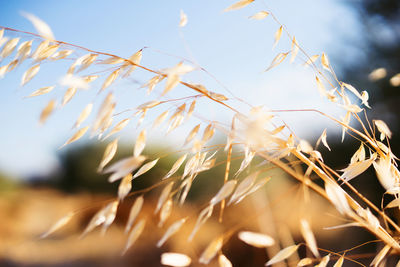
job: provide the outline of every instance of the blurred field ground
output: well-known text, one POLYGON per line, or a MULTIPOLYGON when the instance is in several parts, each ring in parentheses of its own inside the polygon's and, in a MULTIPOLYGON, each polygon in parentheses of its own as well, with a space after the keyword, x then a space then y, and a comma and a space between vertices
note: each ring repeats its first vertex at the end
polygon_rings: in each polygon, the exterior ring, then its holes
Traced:
MULTIPOLYGON (((225 210, 223 224, 218 222, 219 209, 215 210, 213 216, 201 229, 192 242, 187 242, 187 238, 193 228, 199 212, 205 202, 195 201, 174 209, 172 214, 163 227, 157 227, 159 217, 153 214, 157 200, 156 195, 145 196, 145 204, 140 216, 147 221, 145 231, 124 257, 120 255, 126 241, 127 236, 123 233, 130 207, 136 197, 131 197, 124 201, 119 208, 116 220, 103 237, 97 229, 82 239, 78 238, 96 211, 112 199, 113 195, 101 193, 96 194, 85 192, 70 194, 52 188, 17 186, 2 192, 0 198, 0 266, 160 266, 160 256, 162 252, 179 252, 189 254, 194 260, 192 266, 201 266, 196 260, 206 246, 216 235, 233 230, 249 230, 266 233, 281 241, 282 246, 301 240, 298 227, 300 218, 306 214, 312 223, 313 229, 321 247, 337 242, 336 249, 345 249, 350 240, 338 239, 338 235, 344 234, 343 230, 323 230, 324 227, 337 225, 343 223, 335 218, 337 212, 318 196, 312 195, 309 204, 302 203, 303 189, 283 176, 277 178, 266 187, 236 206, 230 206, 225 210), (177 220, 188 215, 188 221, 180 231, 166 242, 160 249, 155 245, 170 224, 177 220), (44 239, 39 238, 54 222, 71 211, 81 211, 66 226, 44 239)), ((271 247, 268 251, 251 247, 240 241, 234 231, 223 250, 236 266, 262 266, 266 262, 268 253, 279 251, 279 247, 271 247)), ((357 231, 352 231, 353 237, 357 236, 357 231)), ((214 260, 210 266, 218 266, 214 260)), ((297 261, 295 256, 291 261, 297 261)))

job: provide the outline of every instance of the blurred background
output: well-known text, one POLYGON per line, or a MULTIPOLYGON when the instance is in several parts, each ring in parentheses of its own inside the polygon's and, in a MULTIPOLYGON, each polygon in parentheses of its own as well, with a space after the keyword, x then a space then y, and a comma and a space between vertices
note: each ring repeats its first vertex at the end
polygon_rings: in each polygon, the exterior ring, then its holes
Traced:
MULTIPOLYGON (((317 109, 337 117, 343 116, 342 111, 320 97, 314 81, 314 73, 302 64, 301 59, 293 64, 283 63, 279 68, 263 73, 277 53, 290 50, 290 40, 284 37, 272 51, 274 34, 279 26, 269 17, 259 22, 247 18, 260 10, 272 11, 310 55, 326 52, 339 78, 359 89, 369 91, 371 110, 367 111, 369 119, 383 119, 392 130, 391 149, 399 155, 400 107, 400 42, 400 2, 396 0, 333 1, 256 1, 246 9, 227 13, 222 12, 232 1, 73 1, 1 1, 0 26, 35 32, 30 22, 20 15, 22 11, 34 14, 50 25, 57 39, 99 51, 108 52, 127 57, 144 47, 142 64, 157 69, 174 66, 184 58, 198 64, 214 76, 216 80, 203 73, 190 76, 194 81, 210 85, 211 89, 232 98, 232 104, 245 113, 249 107, 239 100, 273 109, 317 109), (188 24, 183 28, 178 27, 180 9, 188 15, 188 24)), ((82 240, 78 238, 95 212, 117 193, 118 184, 108 184, 107 177, 96 173, 105 145, 93 139, 85 138, 62 149, 58 149, 72 134, 71 126, 84 106, 94 99, 93 93, 87 92, 73 99, 66 107, 52 115, 43 127, 38 124, 39 114, 50 98, 45 96, 32 99, 22 98, 38 88, 58 84, 63 68, 54 63, 23 88, 19 86, 24 67, 8 75, 0 81, 1 96, 0 119, 3 126, 0 132, 0 266, 158 266, 161 252, 179 249, 196 258, 215 233, 238 226, 260 232, 264 221, 275 226, 273 234, 290 244, 291 240, 302 241, 297 227, 300 208, 295 193, 301 189, 281 172, 274 170, 263 174, 275 177, 256 195, 225 214, 225 225, 220 225, 216 218, 202 229, 202 234, 188 249, 185 239, 195 221, 195 217, 180 234, 160 250, 154 245, 166 229, 150 230, 158 229, 153 211, 160 189, 147 193, 143 214, 151 225, 143 238, 123 257, 119 256, 127 238, 122 232, 133 198, 125 201, 119 210, 116 222, 102 238, 98 232, 92 233, 82 240), (69 212, 83 209, 66 228, 41 241, 38 237, 58 219, 69 212), (243 214, 252 219, 242 222, 243 214), (261 208, 256 202, 268 203, 261 208)), ((345 166, 360 144, 348 136, 341 142, 340 127, 313 113, 282 113, 282 120, 289 124, 297 135, 314 143, 324 129, 328 128, 328 141, 333 151, 322 150, 325 162, 337 171, 345 166)), ((347 235, 343 230, 324 230, 323 228, 343 223, 325 201, 313 196, 314 207, 310 208, 314 231, 320 247, 341 251, 375 238, 362 230, 351 229, 351 238, 337 240, 337 235, 347 235)), ((174 152, 191 127, 199 122, 182 126, 173 135, 151 134, 152 143, 144 150, 146 155, 170 153, 151 171, 133 182, 133 190, 140 190, 157 182, 178 157, 174 152)), ((200 210, 201 205, 221 187, 224 164, 202 175, 189 195, 189 205, 176 210, 169 222, 200 210)), ((153 99, 137 89, 149 78, 139 72, 130 80, 113 85, 118 97, 118 112, 153 99)), ((251 248, 234 237, 223 250, 236 266, 263 266, 267 258, 266 250, 251 248)), ((384 191, 376 180, 373 170, 369 170, 365 175, 354 180, 354 184, 368 198, 379 205, 384 191)), ((120 135, 122 140, 116 160, 130 154, 138 129, 130 125, 120 135)), ((210 120, 229 121, 230 116, 202 102, 197 112, 210 120)), ((360 262, 369 263, 368 253, 374 253, 379 246, 372 242, 353 252, 360 255, 360 262)), ((62 86, 57 85, 55 96, 63 96, 62 86)), ((234 161, 232 169, 237 169, 241 161, 234 161)), ((98 92, 94 84, 91 91, 98 92)), ((216 143, 225 142, 221 137, 216 143)))

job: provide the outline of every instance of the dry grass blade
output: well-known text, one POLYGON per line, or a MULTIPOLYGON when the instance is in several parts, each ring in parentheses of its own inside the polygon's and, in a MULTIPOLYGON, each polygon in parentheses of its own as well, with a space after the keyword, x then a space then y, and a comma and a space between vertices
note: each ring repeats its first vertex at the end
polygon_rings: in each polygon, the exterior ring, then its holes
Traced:
POLYGON ((272 135, 276 135, 280 133, 280 131, 281 133, 283 129, 284 130, 286 126, 285 125, 281 125, 283 126, 280 126, 274 129, 271 133, 272 135))
POLYGON ((237 204, 243 200, 244 198, 253 193, 263 186, 272 178, 269 177, 268 177, 261 179, 261 180, 252 186, 249 190, 239 197, 237 199, 234 203, 235 204, 237 204))
POLYGON ((275 242, 273 238, 269 236, 264 234, 246 231, 243 231, 238 234, 238 238, 242 240, 244 242, 250 245, 255 247, 262 248, 271 246, 275 244, 275 242))
POLYGON ((24 60, 28 58, 31 52, 31 51, 33 40, 29 40, 31 41, 26 41, 20 44, 20 45, 17 50, 17 52, 16 59, 17 57, 20 61, 21 64, 24 60))
POLYGON ((111 65, 115 64, 119 64, 124 62, 124 59, 121 58, 116 56, 112 56, 106 59, 101 61, 101 64, 111 64, 111 65))
MULTIPOLYGON (((347 112, 344 118, 342 118, 342 123, 347 126, 348 126, 350 122, 351 114, 350 112, 347 112)), ((345 136, 346 130, 347 132, 347 127, 343 126, 342 127, 342 143, 343 141, 345 136)))
POLYGON ((298 267, 302 267, 304 266, 311 265, 313 263, 313 259, 309 258, 304 258, 300 260, 297 264, 298 267))
POLYGON ((87 68, 91 65, 92 65, 95 60, 97 59, 98 55, 99 54, 90 54, 86 56, 84 57, 86 58, 81 59, 81 65, 80 63, 81 67, 76 71, 78 72, 82 71, 87 68))
POLYGON ((330 256, 329 253, 326 257, 325 255, 317 266, 316 264, 316 267, 326 267, 330 260, 330 256))
POLYGON ((393 137, 392 136, 392 132, 391 131, 385 122, 381 120, 374 120, 374 123, 378 129, 378 130, 381 134, 380 138, 382 142, 386 136, 389 138, 393 137))
POLYGON ((219 191, 210 201, 210 205, 214 205, 218 203, 229 196, 233 191, 236 185, 236 180, 231 180, 224 184, 222 188, 219 191))
POLYGON ((163 253, 161 256, 161 264, 169 266, 178 267, 185 267, 190 265, 191 263, 191 258, 185 254, 168 252, 167 253, 163 253))
POLYGON ((136 178, 141 175, 145 173, 155 166, 159 159, 159 158, 156 159, 143 165, 137 172, 133 177, 134 178, 136 178))
POLYGON ((44 87, 37 90, 33 92, 33 93, 26 97, 33 97, 43 95, 48 93, 52 91, 55 87, 56 86, 47 86, 49 87, 44 87))
POLYGON ((74 128, 76 128, 80 126, 83 121, 85 121, 90 114, 93 108, 93 103, 89 103, 82 111, 79 116, 73 127, 74 128))
POLYGON ((327 131, 325 128, 319 139, 317 140, 321 140, 324 146, 325 146, 330 152, 331 150, 327 142, 327 131))
POLYGON ((169 114, 169 110, 167 110, 163 112, 154 120, 152 127, 154 128, 161 124, 168 116, 169 114))
POLYGON ((343 189, 333 182, 326 182, 325 185, 325 190, 328 197, 332 204, 334 204, 337 210, 343 215, 348 214, 352 214, 349 204, 347 200, 346 195, 343 189))
POLYGON ((362 91, 361 96, 362 104, 368 108, 371 109, 371 107, 370 107, 368 102, 369 98, 369 95, 367 91, 362 91))
POLYGON ((182 11, 184 10, 180 10, 180 18, 179 27, 183 27, 186 26, 186 25, 188 21, 187 15, 182 11))
POLYGON ((390 250, 391 248, 391 246, 389 245, 385 245, 375 257, 371 263, 370 266, 379 266, 382 261, 386 256, 390 250))
POLYGON ((183 218, 174 223, 167 229, 165 233, 162 237, 157 243, 157 247, 161 247, 170 237, 180 230, 180 229, 186 221, 186 218, 183 218))
POLYGON ((60 45, 58 44, 51 45, 49 44, 46 48, 41 51, 39 52, 41 53, 36 54, 35 57, 36 62, 37 62, 50 58, 58 49, 60 45))
POLYGON ((170 91, 178 85, 180 81, 180 79, 178 75, 168 75, 164 90, 162 94, 163 95, 167 94, 170 91))
POLYGON ((48 49, 50 45, 50 41, 46 39, 47 40, 42 41, 37 47, 35 51, 32 55, 32 57, 35 61, 39 61, 40 60, 40 56, 48 49))
POLYGON ((21 86, 25 85, 27 83, 38 73, 40 69, 40 65, 38 63, 30 68, 23 74, 21 82, 21 86))
POLYGON ((73 214, 75 213, 71 212, 69 213, 60 219, 55 223, 51 226, 49 230, 41 235, 40 238, 45 238, 67 224, 72 218, 75 215, 73 214))
POLYGON ((132 174, 128 174, 122 179, 118 188, 118 197, 121 202, 128 194, 131 190, 132 186, 131 180, 132 182, 132 174))
POLYGON ((324 69, 326 69, 326 70, 330 71, 330 65, 327 55, 324 53, 322 53, 321 58, 321 63, 324 69))
POLYGON ((356 88, 355 88, 351 85, 347 83, 343 83, 345 82, 342 83, 344 87, 350 91, 359 98, 361 99, 362 98, 360 94, 356 88))
POLYGON ((33 25, 39 34, 40 35, 45 38, 47 39, 54 40, 55 38, 50 27, 43 21, 34 15, 26 12, 21 12, 21 15, 28 19, 33 25))
POLYGON ((390 193, 394 195, 398 193, 394 193, 396 192, 391 193, 390 191, 397 191, 395 190, 398 186, 398 184, 399 174, 395 166, 392 164, 391 159, 389 156, 385 156, 387 157, 381 158, 376 162, 372 162, 377 175, 377 177, 382 186, 390 193))
POLYGON ((125 229, 125 233, 128 233, 132 227, 132 226, 134 222, 141 210, 143 205, 144 200, 143 196, 140 196, 136 198, 136 199, 130 210, 130 211, 127 223, 125 229))
POLYGON ((178 170, 186 159, 187 158, 187 154, 185 154, 179 158, 173 165, 171 169, 163 178, 164 179, 166 179, 170 177, 178 171, 178 170))
POLYGON ((134 157, 130 157, 122 159, 110 166, 102 172, 105 173, 114 173, 109 177, 108 182, 113 182, 127 175, 139 167, 143 162, 146 158, 147 157, 141 156, 137 156, 139 157, 132 156, 134 157))
POLYGON ((201 141, 205 143, 206 142, 210 140, 214 134, 215 131, 213 125, 211 124, 209 124, 205 129, 203 133, 203 135, 201 141))
POLYGON ((325 227, 322 229, 327 230, 332 230, 344 228, 351 227, 361 227, 363 226, 359 223, 355 222, 356 223, 349 223, 333 226, 329 227, 325 227))
POLYGON ((193 176, 186 178, 181 184, 181 194, 180 199, 179 201, 182 206, 185 201, 187 196, 191 188, 193 180, 193 176))
POLYGON ((250 175, 244 179, 243 180, 237 187, 230 200, 228 204, 229 206, 231 203, 235 203, 237 201, 244 195, 249 191, 254 184, 257 178, 258 174, 258 172, 257 172, 250 175))
POLYGON ((61 146, 61 148, 71 143, 76 141, 82 137, 87 131, 89 128, 89 126, 87 126, 85 127, 80 129, 70 138, 66 141, 66 143, 61 146))
POLYGON ((229 99, 229 97, 228 99, 225 95, 217 93, 210 91, 209 90, 208 94, 211 98, 219 101, 225 101, 229 99))
POLYGON ((266 11, 261 11, 259 12, 258 12, 255 14, 249 17, 250 19, 261 20, 267 17, 270 14, 266 11))
POLYGON ((106 79, 103 84, 101 88, 101 91, 105 90, 108 87, 116 80, 121 70, 122 69, 118 69, 114 71, 106 78, 106 79))
POLYGON ((5 66, 1 66, 0 69, 0 79, 4 77, 7 71, 8 65, 3 65, 5 66))
POLYGON ((304 64, 304 66, 307 66, 313 64, 319 57, 319 55, 314 55, 310 57, 304 64))
POLYGON ((194 237, 200 228, 207 220, 207 219, 211 217, 213 210, 214 205, 209 205, 201 211, 196 222, 195 226, 190 235, 188 238, 189 243, 191 241, 192 241, 194 237))
POLYGON ((41 124, 44 124, 48 118, 52 113, 54 109, 56 106, 56 101, 54 100, 50 100, 46 106, 42 111, 40 115, 40 119, 39 120, 41 124))
POLYGON ((226 8, 224 11, 225 12, 236 10, 240 9, 245 7, 254 1, 255 0, 241 0, 232 5, 226 8))
POLYGON ((189 107, 188 111, 186 115, 186 120, 188 120, 192 115, 194 111, 196 104, 196 100, 194 100, 189 107))
POLYGON ((92 80, 93 76, 80 77, 73 74, 66 74, 65 77, 64 75, 60 81, 61 86, 72 87, 79 89, 83 89, 85 90, 89 88, 89 84, 88 83, 92 80))
POLYGON ((97 212, 92 218, 83 232, 80 238, 82 238, 92 231, 98 226, 104 223, 106 219, 105 213, 109 206, 106 206, 97 212))
POLYGON ((18 43, 20 39, 21 38, 13 38, 6 42, 2 49, 0 53, 0 58, 5 58, 9 56, 14 50, 18 43))
MULTIPOLYGON (((371 212, 369 208, 363 209, 362 208, 357 210, 358 215, 360 215, 372 229, 377 229, 381 228, 379 219, 371 212)), ((396 243, 395 243, 396 245, 398 244, 396 243)), ((390 238, 392 238, 391 236, 390 238)))
POLYGON ((151 101, 144 103, 137 107, 138 110, 143 110, 152 108, 160 104, 161 102, 156 100, 152 100, 154 101, 151 101))
POLYGON ((72 54, 75 51, 71 50, 61 50, 63 51, 59 51, 53 54, 49 59, 54 60, 60 60, 65 58, 72 54))
POLYGON ((144 87, 148 87, 147 95, 148 94, 150 94, 154 89, 156 85, 164 79, 164 76, 157 75, 157 76, 152 77, 147 83, 142 86, 142 88, 144 87))
MULTIPOLYGON (((137 127, 141 127, 140 126, 142 123, 143 122, 148 110, 146 109, 142 111, 141 114, 141 115, 138 121, 137 122, 137 127)), ((139 112, 138 114, 140 114, 139 112)))
POLYGON ((30 55, 32 48, 33 40, 29 40, 31 41, 26 41, 20 44, 18 48, 16 58, 20 58, 21 60, 21 62, 28 58, 29 54, 30 55))
POLYGON ((99 172, 103 170, 103 169, 112 159, 116 153, 118 145, 118 138, 117 138, 108 144, 106 148, 99 166, 98 170, 99 172))
POLYGON ((136 142, 134 148, 134 155, 135 157, 139 156, 142 152, 145 146, 146 140, 146 130, 142 130, 136 140, 136 142))
POLYGON ((315 257, 320 257, 320 254, 319 254, 317 245, 315 237, 307 220, 303 219, 301 219, 300 223, 300 227, 301 233, 309 248, 315 257))
POLYGON ((63 106, 69 102, 75 94, 77 90, 77 88, 73 87, 69 88, 68 88, 64 95, 62 103, 63 106))
POLYGON ((193 140, 193 139, 197 134, 200 128, 200 124, 199 124, 194 127, 186 138, 184 144, 185 145, 189 143, 189 142, 193 140))
POLYGON ((124 75, 123 73, 123 77, 128 77, 137 67, 137 65, 139 65, 142 58, 142 49, 132 55, 129 59, 129 61, 125 62, 125 64, 123 66, 124 69, 127 69, 125 73, 124 75))
POLYGON ((282 35, 283 27, 284 26, 280 26, 280 27, 276 32, 274 37, 274 41, 273 48, 276 47, 276 46, 278 43, 282 35))
POLYGON ((190 65, 185 64, 182 62, 179 63, 173 67, 164 69, 161 71, 165 74, 164 75, 170 76, 168 75, 183 75, 190 72, 194 70, 194 67, 190 65))
POLYGON ((158 225, 158 227, 162 227, 167 219, 168 219, 171 214, 173 206, 173 202, 171 198, 169 198, 164 204, 161 209, 160 212, 159 216, 160 218, 158 225))
POLYGON ((279 53, 273 60, 270 65, 265 71, 265 72, 268 71, 273 68, 277 66, 281 63, 282 63, 284 59, 285 59, 288 54, 288 52, 284 53, 279 53))
POLYGON ((12 53, 17 45, 20 39, 21 38, 14 38, 12 39, 7 41, 3 47, 3 48, 0 53, 0 59, 6 58, 7 57, 12 54, 12 53))
POLYGON ((192 146, 192 150, 190 150, 194 153, 196 153, 200 152, 203 147, 204 143, 204 142, 201 141, 196 139, 196 141, 195 139, 192 146))
POLYGON ((132 66, 133 64, 139 65, 142 57, 142 49, 140 49, 131 56, 129 57, 129 61, 131 62, 126 62, 126 65, 131 65, 131 67, 137 67, 135 66, 136 65, 132 66))
POLYGON ((158 200, 156 208, 154 212, 155 214, 158 213, 158 212, 164 204, 167 199, 168 199, 174 184, 174 182, 170 182, 162 191, 158 200))
POLYGON ((375 160, 376 157, 372 156, 371 158, 363 161, 353 163, 346 168, 342 170, 341 171, 345 172, 340 176, 340 180, 346 181, 350 181, 352 179, 356 177, 368 169, 372 164, 375 160))
POLYGON ((350 161, 350 165, 351 165, 356 162, 360 161, 364 161, 366 156, 365 149, 364 150, 364 146, 361 142, 361 144, 359 148, 353 155, 350 161))
POLYGON ((395 87, 399 87, 400 85, 400 73, 397 73, 397 74, 390 78, 390 84, 395 87))
POLYGON ((92 134, 96 134, 97 132, 100 136, 108 127, 110 127, 112 123, 113 115, 116 104, 114 100, 114 95, 110 92, 105 98, 102 103, 97 113, 97 115, 92 128, 92 134))
MULTIPOLYGON (((10 40, 9 39, 9 38, 5 36, 4 35, 1 39, 0 37, 0 47, 1 47, 10 40)), ((3 34, 4 32, 4 28, 2 28, 3 30, 3 34)))
POLYGON ((291 56, 290 63, 294 62, 295 59, 299 51, 299 46, 295 37, 293 37, 291 48, 291 54, 292 54, 291 56))
POLYGON ((235 176, 239 175, 251 162, 255 155, 255 152, 254 152, 247 150, 245 152, 245 157, 242 162, 240 166, 238 171, 236 172, 235 176))
POLYGON ((333 266, 334 267, 342 267, 344 260, 344 255, 342 255, 333 266))
POLYGON ((103 223, 102 232, 103 236, 104 235, 106 231, 114 221, 116 216, 117 209, 119 204, 119 202, 117 199, 106 206, 104 210, 104 215, 105 219, 103 223))
POLYGON ((222 254, 220 254, 218 258, 219 267, 232 267, 232 264, 226 256, 222 254))
POLYGON ((145 226, 145 220, 143 219, 137 223, 130 233, 128 237, 128 239, 124 249, 123 250, 122 255, 124 255, 128 249, 132 246, 139 237, 143 231, 145 226))
POLYGON ((222 236, 214 239, 206 248, 201 255, 199 259, 199 262, 203 264, 207 264, 215 257, 218 252, 222 248, 223 244, 223 238, 222 236))
POLYGON ((117 133, 126 127, 130 121, 130 119, 128 118, 126 119, 125 119, 116 124, 111 130, 104 138, 105 139, 116 133, 117 133))
POLYGON ((275 264, 288 258, 295 252, 296 252, 300 245, 292 245, 281 250, 272 258, 264 265, 267 266, 275 264))
POLYGON ((183 175, 181 179, 183 180, 184 178, 190 174, 193 177, 195 175, 198 170, 199 167, 205 159, 206 153, 201 153, 198 151, 186 162, 183 175))
POLYGON ((10 62, 7 66, 7 72, 10 72, 16 68, 19 63, 19 60, 18 59, 14 59, 14 60, 10 62))
POLYGON ((68 75, 72 75, 75 72, 76 68, 77 67, 81 65, 83 61, 90 57, 91 53, 87 54, 83 56, 82 56, 75 60, 68 70, 68 75))

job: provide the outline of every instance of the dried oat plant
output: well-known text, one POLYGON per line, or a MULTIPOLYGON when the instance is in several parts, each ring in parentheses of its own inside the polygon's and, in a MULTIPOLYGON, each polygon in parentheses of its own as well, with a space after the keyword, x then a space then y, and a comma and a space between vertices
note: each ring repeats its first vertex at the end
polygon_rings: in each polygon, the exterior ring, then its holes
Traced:
MULTIPOLYGON (((159 70, 140 64, 146 50, 138 50, 129 59, 56 40, 48 25, 33 15, 24 14, 37 28, 38 34, 2 27, 0 31, 0 77, 5 76, 17 68, 27 68, 21 79, 22 86, 28 83, 41 72, 42 65, 63 62, 69 66, 61 83, 68 88, 61 99, 50 98, 40 115, 40 122, 44 124, 49 117, 97 79, 104 79, 93 102, 85 106, 74 124, 75 132, 62 146, 69 145, 85 135, 95 136, 108 143, 97 171, 108 174, 110 183, 119 182, 119 188, 116 196, 97 211, 82 234, 82 238, 100 225, 103 232, 112 225, 121 201, 130 201, 132 206, 125 230, 127 239, 125 247, 120 249, 125 253, 138 239, 146 227, 146 218, 140 217, 141 209, 146 198, 146 193, 156 188, 163 188, 153 211, 158 214, 159 226, 164 224, 174 208, 184 205, 193 183, 199 173, 207 171, 217 165, 225 164, 225 176, 216 178, 223 180, 223 187, 197 211, 170 224, 155 246, 161 247, 171 239, 189 219, 194 222, 194 226, 186 242, 191 242, 211 217, 217 217, 220 223, 224 223, 223 213, 261 188, 268 186, 268 181, 280 177, 263 177, 260 170, 272 165, 281 169, 302 185, 305 202, 309 192, 313 191, 329 201, 347 222, 343 227, 361 227, 372 233, 384 247, 372 258, 372 265, 378 266, 391 254, 400 254, 400 246, 396 237, 400 232, 398 224, 386 214, 386 208, 396 208, 400 206, 400 174, 397 168, 396 157, 390 150, 391 130, 382 120, 368 121, 364 108, 369 108, 367 91, 360 92, 351 85, 339 80, 325 53, 309 56, 287 29, 269 10, 258 12, 249 18, 257 20, 270 19, 276 23, 278 29, 274 34, 274 48, 285 39, 292 45, 290 51, 279 52, 264 71, 276 68, 284 61, 300 61, 305 58, 305 63, 315 72, 315 85, 320 94, 346 111, 344 118, 338 119, 317 110, 267 110, 261 107, 252 107, 247 115, 230 104, 230 99, 222 93, 208 90, 206 85, 185 81, 185 75, 191 72, 206 72, 201 68, 184 59, 176 65, 159 70), (350 135, 360 141, 360 147, 349 161, 349 165, 339 173, 325 164, 321 154, 317 149, 320 143, 330 150, 325 129, 314 146, 299 138, 285 123, 277 126, 275 118, 279 112, 299 112, 303 111, 316 112, 342 129, 343 136, 350 135), (188 134, 179 150, 180 154, 168 172, 155 184, 146 190, 131 192, 132 181, 156 166, 159 158, 142 154, 147 142, 147 133, 156 129, 162 123, 167 124, 166 133, 171 132, 190 119, 200 121, 188 134), (111 85, 121 79, 128 79, 133 72, 140 70, 153 76, 141 88, 151 95, 155 95, 153 100, 117 113, 117 100, 111 85), (393 199, 386 207, 377 207, 348 182, 364 173, 372 165, 376 172, 376 177, 393 199), (140 126, 132 155, 110 164, 118 149, 118 133, 135 121, 140 126), (196 114, 196 105, 199 99, 205 99, 227 110, 232 118, 229 124, 216 121, 206 121, 207 114, 196 114), (231 168, 233 149, 240 151, 241 163, 238 171, 231 168), (224 144, 210 144, 216 131, 227 138, 224 144), (168 93, 174 90, 184 91, 186 96, 174 99, 168 98, 168 93), (263 160, 247 175, 241 175, 256 158, 263 160), (156 114, 156 119, 142 127, 148 113, 156 114), (224 160, 218 163, 216 156, 219 150, 224 151, 224 160), (87 120, 92 111, 97 110, 92 121, 87 120), (350 191, 357 199, 350 196, 350 191)), ((175 252, 163 253, 161 260, 162 264, 173 266, 189 266, 193 260, 208 265, 215 257, 221 266, 232 266, 229 260, 222 252, 223 248, 233 235, 251 246, 267 248, 281 241, 263 233, 248 231, 239 231, 240 225, 221 233, 215 237, 198 257, 175 252)), ((349 252, 320 251, 312 231, 309 219, 305 216, 299 223, 304 242, 287 246, 265 260, 267 265, 284 262, 302 246, 307 248, 309 257, 298 260, 297 267, 312 264, 325 267, 330 261, 337 267, 348 261, 356 261, 349 252)), ((67 224, 80 211, 73 211, 54 224, 42 237, 47 237, 67 224)), ((56 85, 51 85, 32 92, 28 97, 50 96, 56 85)), ((255 0, 241 0, 224 10, 231 11, 244 8, 255 0)), ((189 19, 182 10, 179 26, 184 27, 189 19)))

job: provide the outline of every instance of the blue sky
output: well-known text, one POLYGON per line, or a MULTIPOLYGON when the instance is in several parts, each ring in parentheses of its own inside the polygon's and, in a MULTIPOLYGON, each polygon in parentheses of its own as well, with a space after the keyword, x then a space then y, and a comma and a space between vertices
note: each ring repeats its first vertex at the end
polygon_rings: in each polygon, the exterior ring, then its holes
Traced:
MULTIPOLYGON (((264 105, 272 109, 316 108, 335 115, 337 111, 334 106, 321 100, 313 80, 313 74, 309 69, 302 67, 300 62, 291 65, 285 64, 268 72, 262 73, 278 52, 287 51, 291 42, 284 37, 272 51, 273 37, 278 25, 269 17, 262 21, 249 20, 248 17, 261 10, 271 10, 297 39, 302 47, 311 55, 326 52, 334 63, 336 58, 352 59, 351 55, 359 53, 351 44, 358 41, 359 26, 353 12, 340 1, 329 0, 277 1, 256 1, 245 9, 226 13, 221 11, 236 1, 196 1, 192 0, 178 1, 82 1, 72 0, 68 1, 1 1, 0 25, 26 31, 36 32, 29 21, 20 15, 21 11, 32 13, 48 23, 57 39, 103 52, 108 52, 127 57, 145 46, 150 48, 144 50, 142 63, 155 69, 170 67, 178 63, 181 57, 193 60, 206 69, 239 98, 256 105, 264 105), (180 9, 188 15, 188 24, 183 28, 178 27, 180 9)), ((61 75, 57 67, 44 66, 39 75, 22 89, 19 85, 24 67, 0 80, 0 120, 3 126, 0 132, 0 170, 18 176, 46 173, 57 164, 56 151, 72 133, 71 126, 86 103, 92 99, 94 94, 84 92, 82 97, 75 99, 65 108, 53 115, 44 126, 39 126, 38 119, 41 110, 52 96, 22 99, 34 90, 57 83, 61 75)), ((333 128, 332 124, 314 114, 296 114, 283 114, 285 120, 302 136, 310 138, 321 133, 324 128, 333 128)), ((121 83, 120 101, 126 106, 134 106, 152 99, 147 96, 129 93, 129 88, 137 89, 138 84, 121 83)), ((205 75, 195 75, 189 77, 211 86, 217 91, 229 95, 221 86, 205 75)), ((215 119, 222 120, 227 118, 205 105, 202 109, 215 119)), ((134 78, 136 83, 144 83, 149 76, 137 74, 134 78)), ((55 96, 63 96, 61 90, 55 96)))

